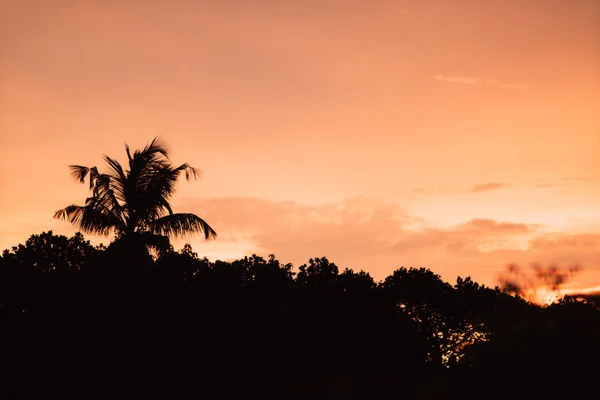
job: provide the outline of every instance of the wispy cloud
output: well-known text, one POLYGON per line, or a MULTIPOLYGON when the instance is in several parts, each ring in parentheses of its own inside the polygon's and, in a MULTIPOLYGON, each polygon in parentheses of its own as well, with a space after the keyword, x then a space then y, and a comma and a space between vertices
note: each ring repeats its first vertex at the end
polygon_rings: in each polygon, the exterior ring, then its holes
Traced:
POLYGON ((472 85, 476 85, 482 83, 482 79, 474 77, 454 76, 437 74, 433 76, 433 79, 444 82, 453 83, 467 84, 472 85))
POLYGON ((507 188, 512 187, 512 185, 507 183, 497 182, 490 182, 486 183, 478 184, 473 185, 469 191, 469 192, 474 193, 483 192, 487 191, 503 189, 507 188))
POLYGON ((551 182, 545 181, 541 179, 537 179, 531 184, 531 188, 537 189, 564 186, 579 186, 592 183, 595 181, 589 177, 579 176, 573 177, 567 177, 551 182))
POLYGON ((531 86, 527 83, 521 82, 502 82, 492 78, 471 77, 454 75, 447 75, 437 74, 432 77, 438 81, 450 83, 455 83, 473 85, 485 85, 494 86, 507 89, 527 89, 531 86))

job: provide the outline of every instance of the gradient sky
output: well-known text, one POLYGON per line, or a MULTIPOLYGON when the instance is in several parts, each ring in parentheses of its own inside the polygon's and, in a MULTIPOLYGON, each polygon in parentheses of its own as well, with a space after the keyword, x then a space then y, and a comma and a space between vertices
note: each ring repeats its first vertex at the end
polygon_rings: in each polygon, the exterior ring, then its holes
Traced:
MULTIPOLYGON (((235 258, 254 252, 264 256, 271 253, 298 266, 312 257, 325 256, 342 267, 366 270, 379 280, 401 266, 429 267, 451 282, 461 274, 493 286, 507 262, 581 264, 584 270, 571 282, 574 289, 600 286, 600 0, 388 0, 205 0, 37 0, 1 0, 0 15, 0 248, 8 248, 45 229, 66 235, 76 232, 66 223, 51 219, 55 210, 84 199, 88 191, 69 177, 68 164, 100 165, 103 153, 123 159, 125 141, 136 149, 160 134, 171 148, 174 162, 188 162, 204 171, 201 181, 180 184, 174 203, 175 211, 196 212, 219 232, 219 240, 205 244, 198 235, 177 243, 190 242, 198 253, 213 258, 235 258)), ((95 244, 108 239, 89 236, 95 244)))

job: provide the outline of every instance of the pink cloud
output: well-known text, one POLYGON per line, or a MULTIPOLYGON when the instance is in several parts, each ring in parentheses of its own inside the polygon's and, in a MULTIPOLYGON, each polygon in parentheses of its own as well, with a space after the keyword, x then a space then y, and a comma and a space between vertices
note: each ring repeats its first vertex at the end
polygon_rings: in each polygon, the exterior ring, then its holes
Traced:
POLYGON ((498 222, 492 219, 473 219, 464 224, 458 226, 458 229, 469 230, 475 229, 484 232, 508 234, 519 234, 531 232, 535 227, 526 224, 505 222, 498 222))
POLYGON ((511 187, 512 185, 507 183, 497 182, 489 182, 487 183, 477 184, 473 185, 470 191, 474 193, 495 190, 497 190, 511 187))
MULTIPOLYGON (((449 228, 423 226, 423 220, 410 214, 394 203, 374 198, 361 197, 322 205, 306 205, 289 202, 274 202, 253 198, 222 198, 188 202, 179 206, 194 211, 209 222, 222 235, 243 237, 246 243, 252 243, 255 253, 263 255, 274 254, 284 261, 299 265, 312 257, 325 256, 342 267, 367 270, 377 279, 382 279, 401 266, 428 267, 451 282, 459 275, 468 275, 488 285, 494 285, 507 264, 513 262, 528 266, 531 262, 569 264, 578 263, 584 267, 580 284, 599 284, 600 248, 600 234, 579 235, 549 234, 538 231, 538 226, 490 219, 473 219, 449 228)), ((202 241, 192 241, 198 252, 202 255, 202 241)))
POLYGON ((433 76, 435 80, 448 83, 454 83, 472 85, 484 85, 493 86, 506 89, 527 89, 531 86, 527 83, 523 82, 501 82, 495 79, 491 78, 472 77, 468 76, 452 75, 447 75, 437 74, 433 76))

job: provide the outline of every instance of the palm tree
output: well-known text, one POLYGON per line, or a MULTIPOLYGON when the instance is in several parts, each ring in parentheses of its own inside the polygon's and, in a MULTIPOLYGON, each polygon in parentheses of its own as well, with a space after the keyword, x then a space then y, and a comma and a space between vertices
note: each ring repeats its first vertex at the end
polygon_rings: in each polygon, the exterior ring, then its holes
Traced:
POLYGON ((106 173, 100 173, 96 167, 88 167, 77 165, 70 166, 72 176, 82 184, 89 175, 89 187, 93 195, 85 200, 85 205, 71 205, 56 212, 54 218, 67 220, 79 229, 87 233, 107 235, 112 232, 119 238, 139 238, 147 245, 161 249, 169 246, 169 237, 177 237, 192 233, 203 232, 206 240, 217 238, 217 234, 204 220, 192 213, 174 213, 169 202, 174 192, 175 184, 180 174, 184 173, 187 180, 198 177, 198 171, 186 163, 175 168, 170 162, 167 149, 157 137, 143 149, 135 151, 132 156, 128 144, 125 145, 130 169, 124 169, 119 162, 105 155, 103 158, 107 165, 106 173))

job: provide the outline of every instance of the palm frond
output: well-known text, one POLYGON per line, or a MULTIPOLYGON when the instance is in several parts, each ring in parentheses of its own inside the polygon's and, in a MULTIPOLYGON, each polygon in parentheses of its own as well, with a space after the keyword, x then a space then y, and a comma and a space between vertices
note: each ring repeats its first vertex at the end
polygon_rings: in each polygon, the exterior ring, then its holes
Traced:
POLYGON ((117 161, 106 155, 104 155, 103 158, 108 166, 108 175, 114 180, 121 183, 125 183, 127 176, 120 163, 117 161))
POLYGON ((98 171, 96 167, 89 167, 78 165, 70 165, 69 167, 71 170, 71 176, 75 179, 80 183, 85 183, 85 179, 89 173, 90 179, 89 187, 91 191, 95 183, 95 181, 98 176, 98 171))
POLYGON ((145 148, 141 150, 136 150, 133 155, 129 160, 130 174, 136 177, 148 172, 148 170, 155 166, 169 166, 168 157, 168 150, 162 141, 157 136, 152 142, 145 146, 145 148))
POLYGON ((148 222, 165 215, 173 213, 169 201, 175 191, 175 186, 179 172, 174 170, 170 166, 155 165, 150 167, 146 173, 139 177, 136 192, 136 209, 143 210, 144 218, 148 222))
POLYGON ((168 159, 169 157, 168 153, 169 153, 168 149, 160 136, 156 136, 150 143, 146 145, 144 149, 140 151, 136 151, 136 154, 159 154, 168 159))
MULTIPOLYGON (((170 164, 166 156, 168 151, 155 139, 141 151, 137 149, 129 163, 129 169, 126 183, 124 190, 129 203, 137 206, 141 196, 147 197, 146 191, 151 183, 157 179, 164 181, 169 178, 169 174, 164 174, 170 168, 170 164)), ((168 192, 171 192, 174 182, 166 186, 168 192)))
POLYGON ((214 239, 217 237, 217 233, 202 219, 194 214, 188 213, 176 213, 174 214, 166 215, 151 222, 148 226, 151 232, 156 234, 175 237, 180 237, 187 234, 198 233, 204 233, 205 239, 214 239))
POLYGON ((151 170, 143 178, 139 183, 139 189, 150 192, 154 195, 162 195, 168 198, 174 193, 174 190, 180 171, 175 170, 167 166, 156 166, 151 168, 151 170))
POLYGON ((128 180, 127 172, 123 170, 121 164, 117 161, 105 155, 103 158, 108 166, 107 172, 104 176, 106 177, 107 181, 103 182, 104 186, 108 190, 112 191, 116 199, 124 203, 127 202, 126 187, 128 180))
POLYGON ((108 235, 111 230, 120 228, 120 222, 116 219, 114 215, 104 213, 100 210, 94 208, 90 205, 85 206, 71 205, 63 209, 56 211, 54 215, 54 218, 68 221, 78 228, 87 233, 108 235))
POLYGON ((107 214, 113 214, 117 218, 123 221, 123 216, 124 208, 119 202, 115 193, 110 184, 106 184, 101 186, 99 185, 96 190, 93 197, 89 199, 89 204, 86 200, 86 205, 90 204, 89 205, 107 214))
POLYGON ((128 155, 128 160, 131 161, 132 159, 132 158, 129 145, 126 143, 125 142, 125 146, 127 157, 128 155))
POLYGON ((71 176, 75 179, 80 183, 84 183, 87 175, 90 169, 89 167, 78 165, 70 165, 69 167, 71 170, 71 176))
POLYGON ((201 174, 201 170, 198 169, 193 167, 186 163, 185 163, 174 169, 174 171, 185 171, 185 177, 188 181, 193 178, 194 179, 198 179, 198 178, 201 174))

